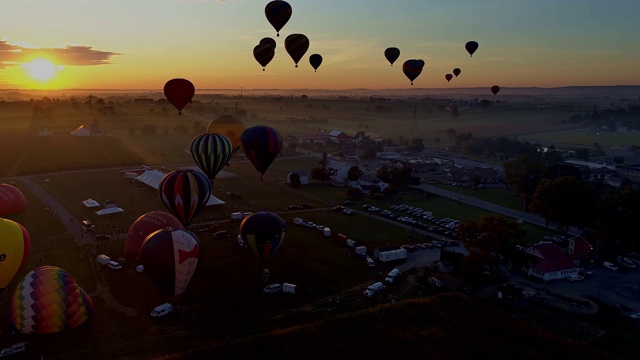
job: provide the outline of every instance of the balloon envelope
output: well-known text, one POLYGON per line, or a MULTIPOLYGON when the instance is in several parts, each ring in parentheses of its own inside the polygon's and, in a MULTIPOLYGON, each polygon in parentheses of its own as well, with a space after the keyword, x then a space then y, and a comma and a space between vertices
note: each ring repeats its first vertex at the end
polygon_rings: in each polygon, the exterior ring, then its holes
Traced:
POLYGON ((168 295, 179 295, 183 294, 193 275, 196 269, 200 255, 200 241, 194 233, 188 230, 171 228, 167 228, 158 230, 151 234, 144 240, 141 251, 142 262, 145 269, 152 281, 161 292, 168 295))
POLYGON ((413 81, 420 75, 424 66, 424 61, 419 59, 411 59, 404 62, 402 68, 405 75, 411 82, 411 85, 413 85, 413 81))
POLYGON ((243 151, 245 155, 259 172, 263 175, 280 152, 282 147, 282 139, 280 133, 275 129, 267 126, 257 125, 246 129, 241 136, 241 142, 243 151))
POLYGON ((309 58, 310 65, 315 69, 316 71, 321 64, 323 60, 322 56, 318 54, 311 54, 309 58))
POLYGON ((491 87, 491 92, 495 95, 500 91, 500 87, 496 85, 495 85, 491 87))
POLYGON ((273 47, 274 51, 276 47, 276 42, 273 38, 269 37, 265 37, 260 40, 259 44, 267 44, 273 47))
POLYGON ((167 100, 178 110, 180 115, 182 109, 189 103, 190 103, 195 93, 195 88, 193 84, 188 80, 180 78, 176 78, 168 81, 164 86, 164 94, 167 100))
POLYGON ((454 68, 456 69, 453 69, 453 73, 457 78, 460 75, 461 71, 462 70, 458 68, 454 68))
POLYGON ((478 49, 479 45, 476 41, 469 41, 465 44, 465 48, 470 55, 471 56, 474 54, 477 49, 478 49))
POLYGON ((16 222, 8 219, 4 219, 0 218, 0 290, 5 289, 24 263, 30 251, 30 238, 28 232, 23 226, 16 222))
POLYGON ((211 121, 208 125, 207 129, 207 133, 216 133, 221 134, 225 136, 231 141, 234 154, 240 148, 241 144, 240 137, 245 128, 244 124, 238 119, 232 116, 228 115, 223 115, 211 121))
POLYGON ((446 73, 445 78, 449 83, 450 81, 453 77, 453 75, 451 74, 447 74, 446 73))
POLYGON ((286 232, 286 225, 283 219, 278 215, 268 212, 258 212, 247 217, 240 223, 239 231, 242 241, 263 261, 271 257, 280 246, 284 240, 286 232))
POLYGON ((4 184, 0 184, 0 216, 12 215, 24 211, 27 207, 27 201, 23 193, 16 187, 12 185, 3 183, 4 184))
POLYGON ((199 213, 208 201, 211 195, 211 185, 209 180, 203 173, 188 169, 183 170, 176 170, 165 175, 160 181, 158 189, 159 196, 163 204, 184 226, 188 226, 193 218, 199 213))
POLYGON ((42 266, 28 273, 16 288, 11 298, 10 311, 10 326, 13 330, 29 334, 48 334, 78 327, 88 319, 92 312, 93 306, 91 298, 86 293, 66 271, 54 266, 42 266))
POLYGON ((298 67, 298 63, 307 51, 309 47, 309 39, 305 35, 301 34, 291 34, 285 38, 285 48, 287 52, 293 60, 296 65, 294 66, 298 67))
POLYGON ((270 62, 273 58, 275 54, 274 48, 269 44, 259 44, 254 47, 253 52, 254 57, 258 63, 262 66, 264 72, 264 69, 270 62))
POLYGON ((277 32, 277 36, 279 36, 279 32, 282 28, 289 20, 292 14, 292 9, 289 3, 285 1, 279 0, 271 1, 265 6, 265 15, 267 19, 277 32))
POLYGON ((207 176, 212 182, 218 173, 223 169, 233 155, 233 147, 231 141, 224 135, 216 133, 206 133, 198 136, 192 141, 190 149, 192 157, 198 166, 207 176))
POLYGON ((398 59, 400 54, 400 50, 398 48, 394 47, 390 47, 385 50, 384 54, 385 58, 389 61, 391 65, 398 59))
POLYGON ((140 261, 141 257, 141 246, 146 237, 158 230, 170 227, 178 229, 182 229, 183 227, 179 220, 174 216, 166 212, 160 211, 151 211, 141 216, 132 223, 127 234, 124 245, 124 257, 129 260, 136 260, 140 261))

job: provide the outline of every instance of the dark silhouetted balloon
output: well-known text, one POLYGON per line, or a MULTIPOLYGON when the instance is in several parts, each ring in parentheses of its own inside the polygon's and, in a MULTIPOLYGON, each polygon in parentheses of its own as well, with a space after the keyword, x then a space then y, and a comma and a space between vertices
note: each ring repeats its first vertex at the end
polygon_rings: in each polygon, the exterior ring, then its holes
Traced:
POLYGON ((288 2, 280 0, 276 0, 274 1, 270 1, 265 7, 265 14, 267 19, 277 32, 277 36, 279 36, 279 32, 282 28, 289 20, 292 14, 292 8, 288 2))
POLYGON ((241 145, 240 137, 242 133, 245 129, 245 127, 242 121, 230 115, 222 115, 211 121, 208 125, 207 129, 207 133, 217 133, 221 134, 225 136, 231 141, 233 148, 233 153, 237 152, 241 145))
POLYGON ((193 218, 199 213, 208 201, 211 195, 211 185, 209 180, 203 173, 189 169, 175 170, 165 175, 160 181, 158 189, 159 196, 163 204, 184 226, 188 226, 193 218))
POLYGON ((272 256, 281 245, 284 240, 286 232, 286 225, 283 219, 279 216, 270 212, 261 211, 246 217, 241 223, 239 229, 240 236, 245 245, 251 249, 258 257, 262 261, 264 261, 272 256))
POLYGON ((454 70, 453 68, 453 73, 457 78, 459 74, 460 76, 461 70, 462 69, 456 68, 454 70))
POLYGON ((500 91, 500 87, 496 85, 495 85, 491 87, 491 92, 495 95, 500 91))
POLYGON ((178 229, 182 229, 183 227, 179 220, 174 216, 166 212, 160 211, 151 211, 141 216, 132 223, 127 234, 124 245, 124 256, 127 260, 134 261, 140 261, 141 259, 140 253, 142 244, 146 237, 158 230, 170 227, 178 229))
POLYGON ((384 51, 384 55, 391 65, 392 67, 394 62, 398 59, 400 55, 400 51, 398 48, 394 47, 389 47, 384 51))
POLYGON ((291 34, 285 38, 285 48, 287 52, 295 63, 295 67, 298 67, 298 63, 307 51, 309 47, 309 39, 305 35, 301 34, 291 34))
POLYGON ((310 65, 317 71, 318 68, 321 64, 323 60, 322 56, 318 54, 311 54, 309 58, 310 65))
POLYGON ((149 235, 144 241, 142 245, 141 252, 142 263, 146 272, 152 281, 161 292, 167 295, 178 296, 182 295, 196 270, 201 251, 200 239, 192 232, 184 229, 166 228, 156 231, 149 235))
POLYGON ((453 75, 451 74, 447 74, 446 73, 445 78, 449 83, 450 81, 453 77, 453 75))
POLYGON ((233 154, 233 147, 231 141, 224 135, 216 133, 206 133, 198 136, 192 141, 190 149, 192 157, 198 166, 207 176, 212 183, 218 173, 221 171, 231 158, 233 154))
POLYGON ((478 49, 479 45, 476 41, 469 41, 465 44, 465 48, 470 55, 471 56, 474 54, 477 49, 478 49))
POLYGON ((411 59, 404 62, 402 68, 405 75, 411 82, 411 85, 413 85, 413 82, 421 73, 425 64, 423 60, 417 59, 411 59))
POLYGON ((12 185, 3 183, 4 184, 0 184, 0 216, 12 215, 24 211, 27 207, 27 201, 23 193, 16 187, 12 185))
POLYGON ((75 328, 83 324, 91 316, 93 309, 93 303, 89 296, 67 272, 55 266, 42 266, 28 273, 17 286, 11 298, 9 319, 11 330, 27 334, 49 334, 75 328))
POLYGON ((264 43, 266 44, 259 44, 254 47, 253 52, 254 57, 259 64, 263 67, 263 71, 265 71, 265 67, 269 64, 274 57, 275 53, 274 49, 271 45, 264 43))
POLYGON ((164 94, 166 98, 179 112, 181 115, 181 110, 189 103, 191 102, 193 97, 195 93, 195 88, 193 84, 188 80, 180 78, 176 78, 168 81, 164 86, 164 94))
POLYGON ((260 40, 259 44, 267 44, 273 47, 274 51, 276 47, 276 42, 273 38, 269 37, 265 37, 260 40))
POLYGON ((241 145, 246 157, 251 161, 257 171, 263 175, 280 152, 282 147, 282 138, 279 132, 275 129, 268 126, 257 125, 246 129, 241 136, 241 145))
POLYGON ((16 222, 8 219, 4 219, 0 218, 0 292, 5 288, 24 264, 30 251, 30 237, 27 231, 23 226, 16 222))

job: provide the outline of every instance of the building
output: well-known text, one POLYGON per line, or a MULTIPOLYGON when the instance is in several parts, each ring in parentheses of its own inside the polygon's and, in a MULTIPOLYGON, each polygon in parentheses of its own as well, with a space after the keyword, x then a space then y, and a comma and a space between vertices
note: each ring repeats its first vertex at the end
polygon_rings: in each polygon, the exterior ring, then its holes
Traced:
POLYGON ((339 130, 334 130, 330 132, 329 133, 329 137, 330 141, 339 143, 352 142, 354 141, 354 138, 350 136, 339 130))
POLYGON ((628 179, 633 183, 640 184, 640 164, 631 164, 629 165, 619 165, 615 167, 616 172, 620 177, 628 179))
POLYGON ((557 245, 551 242, 542 242, 534 245, 525 250, 529 258, 529 265, 527 271, 527 275, 539 278, 546 281, 557 279, 564 279, 571 275, 577 275, 581 264, 591 262, 593 250, 592 246, 582 237, 579 236, 569 239, 567 249, 562 249, 557 245))
POLYGON ((286 139, 297 143, 325 143, 330 140, 329 134, 325 132, 307 132, 305 133, 292 133, 287 135, 286 139))

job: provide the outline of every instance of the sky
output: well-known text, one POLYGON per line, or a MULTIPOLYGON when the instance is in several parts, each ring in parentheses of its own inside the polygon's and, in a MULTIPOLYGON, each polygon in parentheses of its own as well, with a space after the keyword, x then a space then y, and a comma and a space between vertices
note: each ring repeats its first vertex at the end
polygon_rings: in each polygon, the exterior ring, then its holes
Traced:
POLYGON ((639 0, 290 0, 292 15, 278 36, 264 14, 268 1, 260 0, 0 0, 0 89, 85 89, 160 90, 171 78, 187 78, 198 89, 371 89, 501 87, 541 87, 619 85, 640 85, 640 23, 636 20, 640 10, 639 0), (296 68, 284 45, 285 37, 295 33, 307 35, 310 45, 296 68), (276 40, 275 55, 264 71, 253 55, 253 48, 266 36, 276 40), (424 59, 424 68, 412 86, 402 70, 402 64, 409 59, 424 59), (387 47, 400 48, 400 56, 393 66, 383 56, 387 47), (310 54, 321 54, 323 61, 315 73, 308 60, 310 54), (479 47, 472 57, 465 50, 464 43, 477 40, 479 47), (459 67, 462 73, 447 83, 444 76, 459 67))

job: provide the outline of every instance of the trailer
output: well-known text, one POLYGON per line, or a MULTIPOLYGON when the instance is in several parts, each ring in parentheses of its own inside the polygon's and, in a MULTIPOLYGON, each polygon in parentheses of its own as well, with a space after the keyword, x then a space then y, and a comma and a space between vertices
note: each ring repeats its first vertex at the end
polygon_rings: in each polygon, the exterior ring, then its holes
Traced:
POLYGON ((287 283, 283 283, 282 286, 282 290, 284 293, 288 293, 295 294, 296 292, 296 286, 295 284, 287 283))
POLYGON ((374 256, 380 261, 384 263, 397 262, 405 262, 408 256, 408 253, 406 249, 401 247, 396 248, 392 249, 386 248, 388 249, 378 249, 374 250, 374 256))

